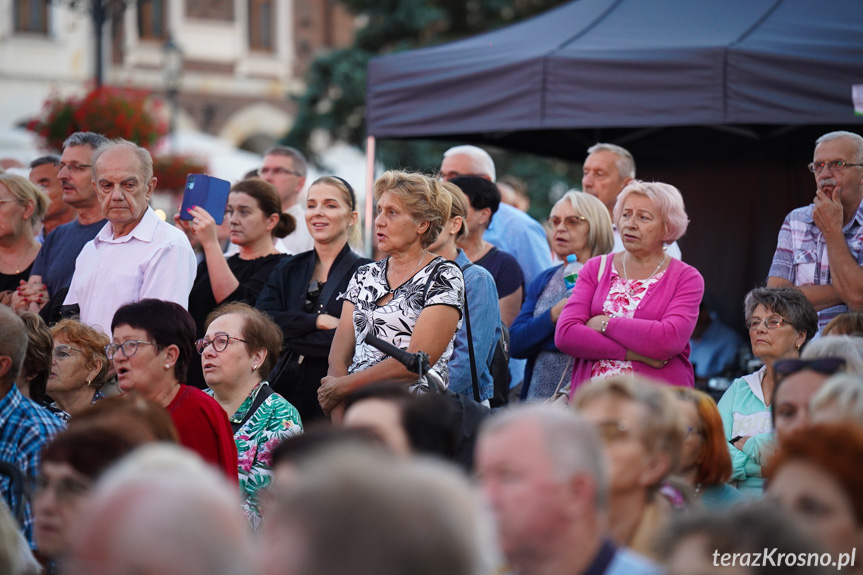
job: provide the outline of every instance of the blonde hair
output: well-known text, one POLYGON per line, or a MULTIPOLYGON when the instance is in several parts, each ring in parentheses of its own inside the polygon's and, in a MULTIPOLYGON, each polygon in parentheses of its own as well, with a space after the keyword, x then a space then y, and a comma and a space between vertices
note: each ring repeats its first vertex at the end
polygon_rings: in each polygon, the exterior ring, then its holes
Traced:
POLYGON ((374 198, 378 202, 384 193, 389 192, 404 205, 408 213, 418 225, 425 221, 429 223, 428 229, 421 235, 421 243, 423 248, 427 248, 436 241, 442 228, 448 220, 451 209, 452 202, 450 194, 444 192, 442 183, 425 175, 394 170, 390 170, 384 173, 374 184, 374 198))
POLYGON ((443 188, 450 196, 452 201, 452 205, 449 218, 458 217, 462 217, 462 224, 455 235, 455 239, 458 243, 468 232, 467 216, 468 210, 468 203, 467 198, 459 187, 449 182, 441 182, 443 188))
POLYGON ((352 193, 353 189, 348 187, 347 182, 340 178, 332 176, 323 176, 316 179, 308 188, 321 184, 332 186, 338 190, 342 196, 341 200, 345 206, 348 213, 357 213, 357 222, 348 228, 348 242, 350 246, 357 248, 362 247, 362 226, 360 214, 357 210, 357 200, 355 192, 352 193))
POLYGON ((0 173, 0 184, 6 187, 17 200, 23 203, 33 202, 33 218, 41 221, 44 216, 51 201, 47 194, 22 176, 9 173, 0 173))
POLYGON ((591 257, 610 253, 614 246, 614 237, 611 219, 606 206, 597 198, 590 194, 574 190, 570 190, 559 200, 555 204, 552 209, 568 201, 576 211, 586 218, 589 225, 588 242, 591 246, 591 257))

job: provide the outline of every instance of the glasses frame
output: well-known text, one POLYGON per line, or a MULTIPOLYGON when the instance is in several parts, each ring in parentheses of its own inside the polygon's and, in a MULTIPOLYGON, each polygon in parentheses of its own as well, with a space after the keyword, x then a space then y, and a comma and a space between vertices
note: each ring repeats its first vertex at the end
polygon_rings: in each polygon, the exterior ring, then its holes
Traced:
POLYGON ((40 475, 29 483, 28 488, 30 497, 34 499, 46 493, 49 489, 53 490, 55 497, 58 502, 66 504, 73 502, 93 489, 93 483, 86 483, 67 477, 55 482, 46 480, 44 476, 40 475))
POLYGON ((775 362, 774 367, 775 373, 783 378, 797 373, 801 371, 808 370, 814 371, 820 374, 830 376, 840 372, 846 367, 846 359, 837 357, 823 357, 811 359, 785 359, 775 362))
POLYGON ((67 344, 59 344, 53 348, 52 353, 52 357, 59 360, 63 360, 71 357, 70 350, 80 353, 83 353, 83 351, 75 348, 67 344))
POLYGON ((63 168, 67 168, 71 172, 79 173, 84 171, 84 170, 92 168, 92 164, 76 164, 78 163, 67 164, 63 162, 58 162, 54 165, 60 169, 57 171, 62 171, 63 168))
POLYGON ((825 162, 810 162, 807 167, 811 173, 821 173, 825 167, 829 168, 831 172, 841 172, 847 167, 861 167, 863 164, 859 163, 851 163, 840 160, 825 162))
POLYGON ((583 224, 589 222, 585 216, 568 216, 565 218, 555 218, 559 220, 557 224, 554 224, 552 221, 554 218, 550 216, 546 220, 546 224, 549 229, 553 230, 557 228, 562 222, 567 229, 573 229, 583 224), (571 220, 576 220, 576 222, 571 224, 568 222, 571 220))
POLYGON ((285 174, 292 175, 297 177, 301 177, 301 174, 299 172, 280 167, 274 168, 259 168, 256 172, 258 176, 262 177, 265 175, 264 171, 265 169, 271 172, 275 175, 285 174))
POLYGON ((128 340, 120 344, 112 343, 105 346, 104 349, 107 359, 111 362, 116 356, 116 351, 121 351, 126 358, 130 358, 136 355, 139 345, 151 345, 157 347, 157 352, 162 350, 162 346, 152 342, 137 340, 128 340), (126 347, 132 347, 131 353, 126 352, 126 347), (134 346, 128 346, 129 343, 134 343, 134 346))
POLYGON ((0 205, 4 204, 2 203, 13 202, 17 202, 21 203, 22 202, 20 199, 16 198, 12 198, 10 199, 0 199, 0 205))
POLYGON ((208 346, 212 345, 215 352, 220 353, 225 351, 228 347, 230 340, 240 341, 244 343, 249 343, 245 340, 234 337, 227 334, 217 334, 213 340, 205 338, 201 338, 195 341, 195 349, 199 355, 203 355, 203 354, 208 346), (225 343, 220 350, 216 345, 215 338, 225 337, 225 343))
POLYGON ((770 322, 777 321, 777 316, 771 316, 760 320, 752 319, 748 320, 745 325, 750 332, 757 329, 763 324, 769 330, 773 330, 785 325, 791 325, 788 321, 781 317, 778 317, 779 323, 771 327, 770 322))

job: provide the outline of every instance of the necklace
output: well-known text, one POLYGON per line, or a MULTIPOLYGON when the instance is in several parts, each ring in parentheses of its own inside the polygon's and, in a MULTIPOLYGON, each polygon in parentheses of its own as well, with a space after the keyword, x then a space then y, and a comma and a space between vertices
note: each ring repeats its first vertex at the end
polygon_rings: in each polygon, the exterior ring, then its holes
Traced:
POLYGON ((392 294, 403 284, 405 280, 413 274, 420 266, 425 257, 427 250, 423 250, 423 252, 419 261, 415 267, 407 274, 402 278, 401 282, 398 283, 395 288, 391 288, 387 290, 387 294, 392 294))
MULTIPOLYGON (((629 281, 628 274, 626 268, 626 264, 628 252, 624 251, 623 265, 624 281, 627 282, 627 288, 629 291, 629 281)), ((667 259, 667 253, 665 253, 662 260, 650 276, 642 281, 647 281, 653 278, 658 272, 667 259)), ((633 281, 639 281, 638 279, 633 281)))
POLYGON ((15 275, 19 274, 21 270, 20 270, 22 263, 26 261, 29 254, 32 250, 34 246, 39 244, 34 242, 35 243, 28 248, 23 255, 19 260, 16 266, 15 275))

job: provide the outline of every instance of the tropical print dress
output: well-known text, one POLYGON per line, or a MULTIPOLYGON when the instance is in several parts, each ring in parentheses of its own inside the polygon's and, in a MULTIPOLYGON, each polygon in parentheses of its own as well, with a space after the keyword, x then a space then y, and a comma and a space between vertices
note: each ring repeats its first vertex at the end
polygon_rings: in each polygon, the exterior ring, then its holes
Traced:
MULTIPOLYGON (((458 323, 443 354, 433 367, 448 384, 448 373, 447 364, 452 354, 456 335, 461 326, 465 288, 461 270, 456 263, 437 257, 400 286, 394 289, 392 300, 380 306, 378 301, 391 291, 386 277, 389 258, 360 267, 355 274, 341 298, 354 304, 353 320, 355 333, 356 349, 348 372, 354 373, 368 368, 390 357, 365 342, 365 338, 370 332, 377 337, 401 349, 408 349, 416 321, 425 307, 435 305, 448 305, 457 308, 460 315, 458 323)), ((426 387, 425 381, 411 388, 426 387)))
MULTIPOLYGON (((660 280, 665 275, 665 270, 649 278, 641 280, 624 280, 613 267, 609 292, 603 306, 603 312, 609 317, 620 317, 633 318, 636 310, 649 288, 660 280)), ((603 359, 594 361, 591 372, 591 378, 607 379, 619 375, 631 375, 633 372, 632 361, 603 359)))
MULTIPOLYGON (((243 499, 243 508, 253 529, 257 530, 261 525, 260 492, 271 484, 271 454, 273 449, 285 439, 301 434, 303 430, 299 413, 285 398, 273 392, 261 404, 254 413, 234 435, 238 456, 238 471, 240 488, 243 499)), ((229 418, 232 424, 240 424, 252 406, 261 387, 269 383, 263 380, 250 393, 235 413, 229 418)), ((213 397, 213 391, 208 389, 207 393, 213 397)))

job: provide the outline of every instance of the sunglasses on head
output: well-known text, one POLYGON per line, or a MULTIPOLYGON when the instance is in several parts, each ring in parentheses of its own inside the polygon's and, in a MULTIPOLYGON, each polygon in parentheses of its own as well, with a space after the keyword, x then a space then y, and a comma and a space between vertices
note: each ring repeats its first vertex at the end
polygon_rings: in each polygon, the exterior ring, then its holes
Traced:
POLYGON ((778 361, 774 364, 774 369, 777 375, 784 376, 788 376, 804 370, 811 370, 824 375, 832 375, 844 369, 846 362, 843 358, 831 357, 806 360, 807 359, 789 359, 778 361))

